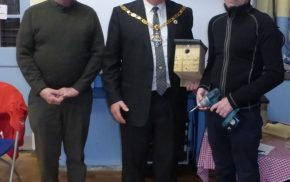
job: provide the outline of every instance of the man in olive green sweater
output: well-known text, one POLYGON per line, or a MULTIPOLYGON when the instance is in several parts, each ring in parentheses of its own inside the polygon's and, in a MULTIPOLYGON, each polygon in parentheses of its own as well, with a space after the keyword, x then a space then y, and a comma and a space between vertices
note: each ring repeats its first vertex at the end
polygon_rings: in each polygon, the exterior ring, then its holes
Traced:
POLYGON ((90 116, 92 104, 92 90, 90 85, 99 71, 101 66, 104 44, 103 36, 100 24, 97 16, 93 9, 74 0, 49 0, 29 8, 24 14, 17 39, 17 62, 26 80, 31 88, 28 100, 29 110, 29 118, 32 129, 35 135, 37 156, 40 166, 42 182, 58 182, 58 162, 61 151, 61 144, 63 143, 65 152, 67 157, 68 180, 71 182, 81 182, 85 181, 86 169, 84 162, 84 148, 88 132, 90 116))

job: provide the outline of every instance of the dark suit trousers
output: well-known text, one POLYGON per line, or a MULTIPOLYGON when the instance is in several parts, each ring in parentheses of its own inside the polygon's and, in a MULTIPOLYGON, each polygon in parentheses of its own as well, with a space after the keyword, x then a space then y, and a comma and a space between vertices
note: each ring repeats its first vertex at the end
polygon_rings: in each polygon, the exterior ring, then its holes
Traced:
POLYGON ((144 176, 146 164, 148 157, 148 152, 151 141, 153 144, 153 161, 155 180, 157 182, 171 182, 175 181, 174 167, 175 163, 174 152, 175 141, 174 134, 175 130, 174 126, 173 111, 167 98, 171 96, 167 92, 162 96, 158 95, 157 92, 152 92, 149 120, 147 122, 144 127, 138 127, 127 125, 121 125, 122 153, 122 164, 123 162, 122 179, 123 182, 144 182, 144 176))
POLYGON ((61 145, 63 144, 65 153, 67 158, 66 162, 68 171, 68 182, 84 182, 86 174, 86 166, 84 163, 84 148, 88 133, 89 123, 92 104, 92 92, 90 90, 75 98, 71 98, 66 100, 59 106, 47 104, 42 98, 31 93, 29 96, 29 118, 32 129, 35 135, 37 157, 39 162, 42 182, 58 182, 58 175, 59 159, 61 152, 61 145))
POLYGON ((225 120, 213 112, 206 112, 206 127, 207 125, 209 143, 212 149, 213 158, 215 163, 216 182, 233 182, 237 181, 236 178, 240 182, 260 182, 259 174, 258 161, 257 163, 258 155, 258 147, 260 142, 262 121, 259 106, 250 110, 240 110, 237 116, 240 120, 239 125, 231 131, 228 131, 220 125, 225 120))

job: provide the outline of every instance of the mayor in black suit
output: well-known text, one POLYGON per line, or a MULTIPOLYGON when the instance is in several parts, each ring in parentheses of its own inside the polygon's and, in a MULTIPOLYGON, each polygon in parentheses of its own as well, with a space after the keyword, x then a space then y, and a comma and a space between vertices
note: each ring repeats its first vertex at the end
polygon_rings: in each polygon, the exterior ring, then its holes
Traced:
POLYGON ((108 35, 103 66, 103 80, 111 112, 114 118, 121 125, 122 155, 122 182, 144 182, 144 174, 150 143, 153 143, 153 159, 155 179, 156 182, 171 182, 176 181, 175 171, 177 138, 181 133, 180 123, 184 123, 187 118, 186 105, 187 98, 186 89, 180 87, 180 81, 178 77, 173 71, 175 46, 174 39, 193 39, 192 30, 193 22, 192 10, 188 8, 169 0, 137 0, 130 3, 115 7, 112 14, 109 26, 108 35))

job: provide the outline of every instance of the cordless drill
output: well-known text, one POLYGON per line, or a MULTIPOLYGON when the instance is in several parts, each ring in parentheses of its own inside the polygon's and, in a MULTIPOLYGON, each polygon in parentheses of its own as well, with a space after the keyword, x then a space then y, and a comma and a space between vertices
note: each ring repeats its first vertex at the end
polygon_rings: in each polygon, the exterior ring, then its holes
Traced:
POLYGON ((222 126, 228 129, 229 130, 233 129, 234 128, 238 125, 240 121, 238 117, 235 115, 238 113, 239 109, 238 108, 234 110, 229 113, 226 117, 222 124, 222 126))
MULTIPOLYGON (((220 100, 221 94, 218 88, 215 88, 207 93, 202 100, 198 103, 196 104, 198 105, 191 110, 189 111, 191 112, 195 110, 199 107, 210 107, 216 103, 220 100)), ((228 129, 229 130, 237 126, 240 121, 236 116, 236 115, 239 110, 238 108, 229 113, 226 117, 222 124, 222 126, 228 129)))
POLYGON ((212 90, 207 93, 200 102, 198 102, 196 107, 195 107, 191 110, 189 111, 192 112, 198 108, 201 107, 209 107, 213 105, 219 101, 221 95, 220 92, 218 88, 216 88, 212 90))

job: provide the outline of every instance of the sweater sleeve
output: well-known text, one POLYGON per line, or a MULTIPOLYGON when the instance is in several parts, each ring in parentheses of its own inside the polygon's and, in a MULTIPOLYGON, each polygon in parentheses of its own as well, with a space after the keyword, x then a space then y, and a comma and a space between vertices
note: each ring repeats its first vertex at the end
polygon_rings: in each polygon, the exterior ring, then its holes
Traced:
POLYGON ((117 6, 113 11, 109 25, 107 43, 106 42, 105 56, 103 64, 103 77, 102 77, 105 88, 106 89, 107 97, 108 104, 110 105, 118 101, 122 100, 120 89, 121 64, 122 55, 121 54, 121 49, 122 45, 121 38, 121 32, 119 24, 118 10, 117 6))
POLYGON ((24 14, 20 27, 17 37, 16 48, 16 52, 17 62, 20 69, 26 80, 30 86, 33 92, 37 94, 43 89, 47 87, 44 81, 40 71, 37 66, 34 60, 34 38, 32 26, 31 17, 29 10, 24 13, 24 14))
POLYGON ((208 38, 209 50, 208 48, 209 53, 208 58, 207 65, 205 69, 202 77, 200 83, 199 87, 201 87, 207 90, 210 90, 211 76, 211 71, 214 64, 215 57, 215 53, 213 39, 213 31, 212 33, 213 28, 213 24, 214 18, 212 18, 209 23, 208 30, 208 38))
POLYGON ((80 78, 76 81, 72 87, 81 92, 88 88, 95 78, 98 73, 99 73, 103 59, 104 43, 103 33, 101 27, 99 20, 96 14, 94 13, 93 23, 93 27, 94 27, 92 32, 94 33, 92 37, 92 39, 90 47, 91 56, 80 78))
POLYGON ((255 101, 263 95, 281 83, 284 79, 284 73, 282 57, 281 49, 282 43, 280 33, 276 26, 272 20, 269 16, 264 16, 263 20, 262 20, 260 25, 258 39, 258 48, 261 55, 263 67, 263 74, 249 84, 245 85, 239 89, 229 94, 227 97, 230 103, 234 108, 242 106, 251 101, 255 101))

